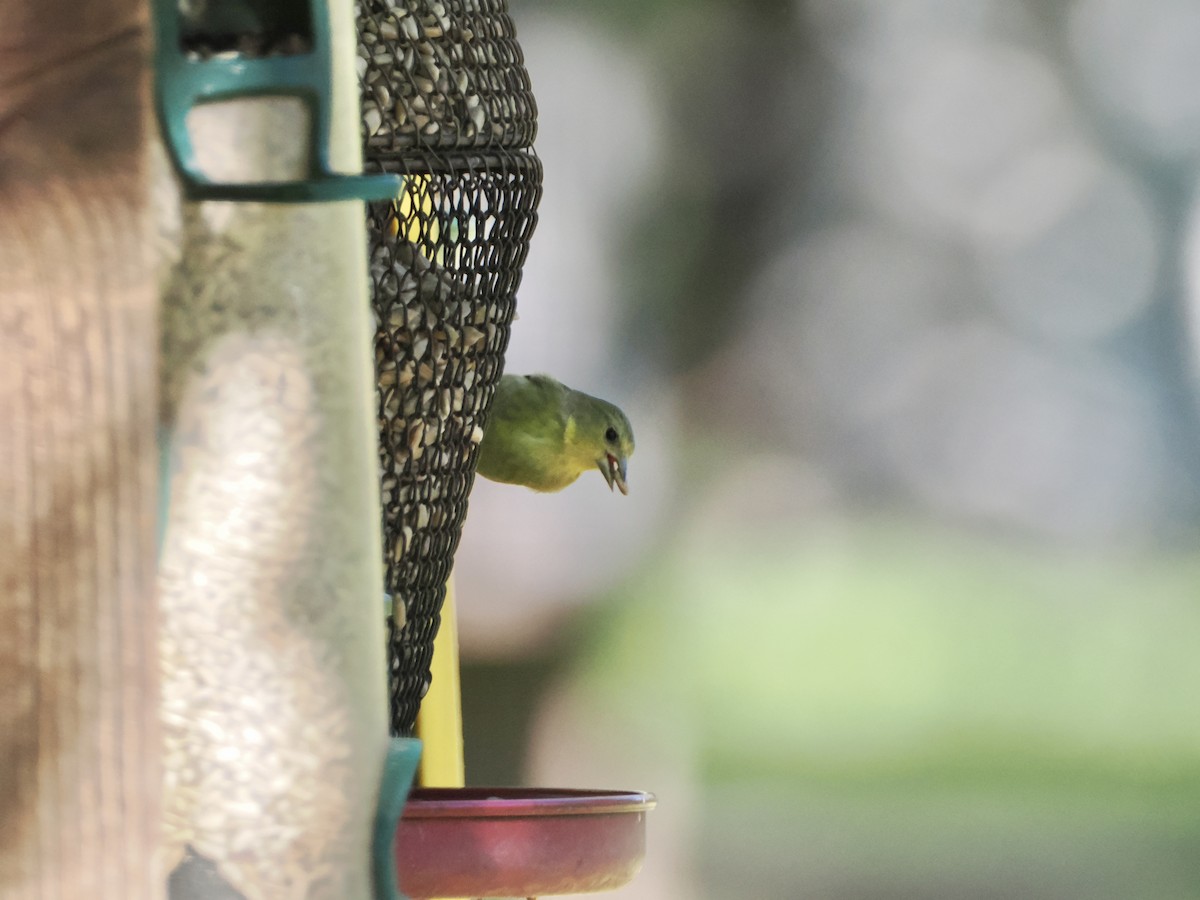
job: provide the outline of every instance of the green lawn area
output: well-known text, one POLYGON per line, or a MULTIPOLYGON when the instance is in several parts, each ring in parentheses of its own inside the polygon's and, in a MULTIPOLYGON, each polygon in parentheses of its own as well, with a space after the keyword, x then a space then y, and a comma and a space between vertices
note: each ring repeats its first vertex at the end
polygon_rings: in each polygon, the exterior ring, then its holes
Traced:
POLYGON ((1073 779, 1009 778, 994 780, 981 771, 972 779, 878 779, 822 783, 803 778, 709 785, 697 855, 707 897, 843 900, 895 900, 899 898, 999 898, 1183 900, 1200 896, 1200 778, 1187 785, 1129 785, 1117 778, 1085 784, 1073 779))
POLYGON ((677 732, 692 748, 702 779, 703 820, 695 854, 711 898, 1131 898, 1169 900, 1200 895, 1200 556, 1069 553, 900 525, 872 523, 822 534, 746 535, 718 546, 684 541, 626 590, 615 614, 593 633, 586 677, 604 701, 644 724, 665 748, 677 732))

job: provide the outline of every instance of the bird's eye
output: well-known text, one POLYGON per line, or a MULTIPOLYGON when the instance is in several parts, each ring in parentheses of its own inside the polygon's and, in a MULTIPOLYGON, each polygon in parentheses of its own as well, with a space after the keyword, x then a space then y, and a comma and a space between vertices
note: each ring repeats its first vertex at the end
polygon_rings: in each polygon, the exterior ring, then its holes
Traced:
POLYGON ((616 429, 610 425, 605 432, 605 439, 607 442, 614 443, 617 441, 618 435, 616 429))

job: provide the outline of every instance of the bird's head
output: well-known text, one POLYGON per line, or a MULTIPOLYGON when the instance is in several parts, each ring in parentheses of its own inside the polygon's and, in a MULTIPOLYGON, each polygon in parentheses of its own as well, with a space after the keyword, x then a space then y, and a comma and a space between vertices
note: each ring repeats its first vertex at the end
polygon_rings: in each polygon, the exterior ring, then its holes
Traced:
POLYGON ((605 415, 603 415, 601 440, 602 452, 597 459, 596 463, 611 490, 616 486, 624 496, 629 493, 626 480, 628 459, 634 451, 634 440, 631 425, 623 412, 614 406, 605 403, 605 415))
POLYGON ((634 451, 634 438, 629 420, 619 408, 608 402, 581 392, 567 389, 566 405, 569 410, 564 438, 565 455, 573 472, 572 479, 593 466, 599 469, 610 489, 617 488, 624 494, 629 493, 626 479, 628 459, 634 451))

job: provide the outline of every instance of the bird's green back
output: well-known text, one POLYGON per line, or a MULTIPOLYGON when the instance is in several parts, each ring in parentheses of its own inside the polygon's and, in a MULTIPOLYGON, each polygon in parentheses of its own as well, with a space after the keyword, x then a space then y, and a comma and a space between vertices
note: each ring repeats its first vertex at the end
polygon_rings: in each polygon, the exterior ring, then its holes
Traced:
POLYGON ((564 477, 556 472, 556 461, 562 457, 566 427, 566 387, 545 376, 505 375, 498 384, 479 454, 478 472, 491 480, 527 485, 539 490, 559 489, 549 486, 564 477))

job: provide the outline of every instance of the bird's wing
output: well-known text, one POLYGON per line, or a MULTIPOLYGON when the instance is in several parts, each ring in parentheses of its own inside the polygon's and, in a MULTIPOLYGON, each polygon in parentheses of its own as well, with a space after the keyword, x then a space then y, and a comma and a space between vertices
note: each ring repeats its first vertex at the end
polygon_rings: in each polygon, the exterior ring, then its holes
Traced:
POLYGON ((561 440, 566 424, 566 413, 563 401, 565 390, 556 380, 544 375, 526 376, 505 376, 498 387, 497 396, 492 408, 494 421, 518 426, 528 437, 538 441, 548 441, 561 440))

